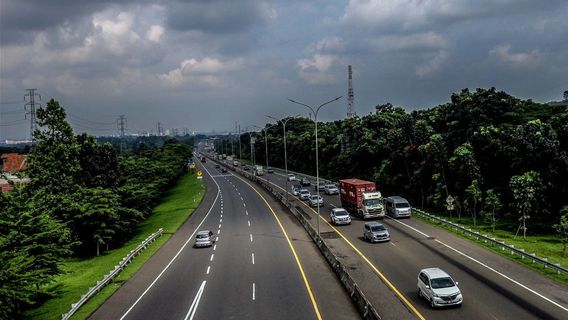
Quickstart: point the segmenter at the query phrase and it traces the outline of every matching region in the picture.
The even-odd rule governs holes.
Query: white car
[[[309,191],[305,189],[302,189],[298,191],[298,195],[301,200],[309,200],[311,196],[311,195]]]
[[[296,179],[295,175],[293,174],[288,174],[287,176],[287,180],[290,181],[295,181]]]
[[[429,301],[432,308],[444,306],[460,306],[463,302],[463,297],[458,287],[457,288],[458,283],[453,280],[446,272],[439,268],[429,268],[421,270],[418,276],[418,281],[417,285],[419,296],[424,298]]]
[[[349,213],[345,209],[341,208],[334,208],[331,210],[330,217],[330,221],[335,225],[347,224],[351,224],[351,219]]]
[[[290,188],[291,193],[295,196],[298,196],[299,194],[299,192],[301,188],[297,186],[292,185]]]
[[[199,248],[200,247],[209,247],[213,245],[216,240],[216,237],[214,236],[212,231],[206,230],[202,230],[197,233],[195,239],[195,247]]]
[[[312,207],[318,207],[324,206],[323,199],[321,196],[317,195],[311,195],[309,198],[309,205]]]
[[[324,190],[325,194],[330,195],[332,195],[339,194],[339,191],[336,185],[332,184],[327,184],[324,186]]]

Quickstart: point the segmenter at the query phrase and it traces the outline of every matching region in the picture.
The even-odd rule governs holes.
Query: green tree
[[[484,201],[485,205],[490,208],[491,216],[491,224],[493,232],[495,232],[496,220],[496,212],[500,210],[501,210],[502,206],[499,195],[493,189],[489,189],[488,191],[487,189],[486,195]]]
[[[527,228],[526,223],[535,207],[542,184],[539,173],[534,171],[529,171],[519,176],[513,176],[510,181],[510,187],[513,199],[512,204],[514,208],[518,210],[520,217],[519,219],[520,223],[517,233],[522,229],[523,231],[523,238],[526,238],[526,234]]]
[[[561,242],[563,245],[563,255],[567,254],[566,253],[566,249],[568,245],[568,206],[564,206],[561,212],[560,222],[552,226],[556,231],[557,232]]]
[[[479,186],[479,184],[477,180],[473,180],[471,184],[466,190],[466,192],[469,196],[473,203],[473,207],[472,214],[474,225],[476,225],[477,217],[477,205],[479,201],[481,201],[482,196],[482,192]]]

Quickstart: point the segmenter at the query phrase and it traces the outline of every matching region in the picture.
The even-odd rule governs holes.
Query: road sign
[[[197,171],[197,179],[202,179],[202,175],[203,175],[202,171]]]
[[[452,206],[454,201],[454,198],[450,195],[448,195],[447,199],[446,197],[446,203],[449,205],[447,206]]]

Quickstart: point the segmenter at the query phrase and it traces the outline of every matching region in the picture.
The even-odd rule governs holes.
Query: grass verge
[[[515,233],[497,228],[493,233],[492,227],[488,224],[478,223],[475,227],[470,219],[466,218],[451,218],[443,216],[446,219],[459,224],[464,227],[471,229],[496,240],[504,242],[509,245],[513,245],[518,249],[523,249],[528,253],[533,253],[542,258],[547,258],[550,263],[559,263],[563,266],[568,266],[568,255],[563,255],[561,242],[555,237],[550,235],[528,235],[525,240],[520,236],[515,237]],[[548,277],[565,285],[568,285],[568,275],[563,274],[559,274],[554,270],[550,268],[546,268],[540,263],[534,263],[529,259],[520,257],[519,255],[511,254],[511,252],[489,242],[488,243],[463,233],[455,229],[437,222],[419,214],[414,214],[414,216],[433,225],[448,231],[463,238],[473,242],[509,259],[539,272]]]
[[[164,228],[164,234],[148,247],[106,287],[79,309],[72,319],[85,319],[103,303],[126,281],[139,270],[144,263],[157,251],[186,220],[200,204],[205,192],[202,180],[198,180],[194,174],[186,174],[180,178],[177,184],[165,193],[160,202],[154,209],[151,215],[137,226],[137,230],[133,236],[123,247],[112,250],[100,256],[82,260],[76,259],[70,259],[63,264],[64,273],[54,279],[47,289],[54,296],[38,307],[24,313],[23,319],[35,320],[46,319],[60,319],[62,314],[69,311],[71,304],[79,300],[80,296],[86,293],[88,288],[100,280],[125,256],[142,242],[146,237],[155,232],[160,228]]]

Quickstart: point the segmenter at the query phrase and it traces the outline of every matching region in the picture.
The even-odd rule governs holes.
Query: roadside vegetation
[[[490,222],[491,230],[512,232],[517,241],[530,242],[529,236],[546,236],[549,245],[563,247],[567,240],[568,200],[568,103],[546,104],[516,98],[504,92],[492,88],[473,91],[466,89],[452,95],[449,102],[432,108],[408,112],[389,103],[377,105],[375,114],[318,124],[320,176],[335,180],[352,177],[375,181],[379,190],[385,195],[400,195],[410,200],[414,206],[444,212],[448,209],[446,201],[450,195],[453,201],[448,214],[461,219],[467,217],[473,226]],[[306,118],[290,119],[287,125],[287,141],[288,169],[315,175],[315,159],[314,123]],[[267,129],[268,135],[269,162],[276,167],[284,167],[282,126],[274,126]],[[256,163],[265,163],[264,134],[252,133],[255,138]],[[243,157],[250,159],[250,134],[241,134]],[[230,136],[216,141],[216,150],[231,150]],[[567,256],[566,250],[561,250],[560,256]]]
[[[61,263],[70,258],[75,261],[86,261],[129,243],[141,224],[146,220],[164,192],[174,185],[183,172],[190,153],[189,147],[174,140],[167,141],[160,147],[139,146],[135,152],[119,155],[110,144],[98,143],[94,137],[85,134],[75,135],[66,120],[65,110],[53,99],[37,112],[38,129],[34,131],[35,144],[28,158],[29,184],[16,188],[12,193],[0,193],[0,318],[18,318],[25,310],[34,308],[58,294],[53,279],[66,270]]]

